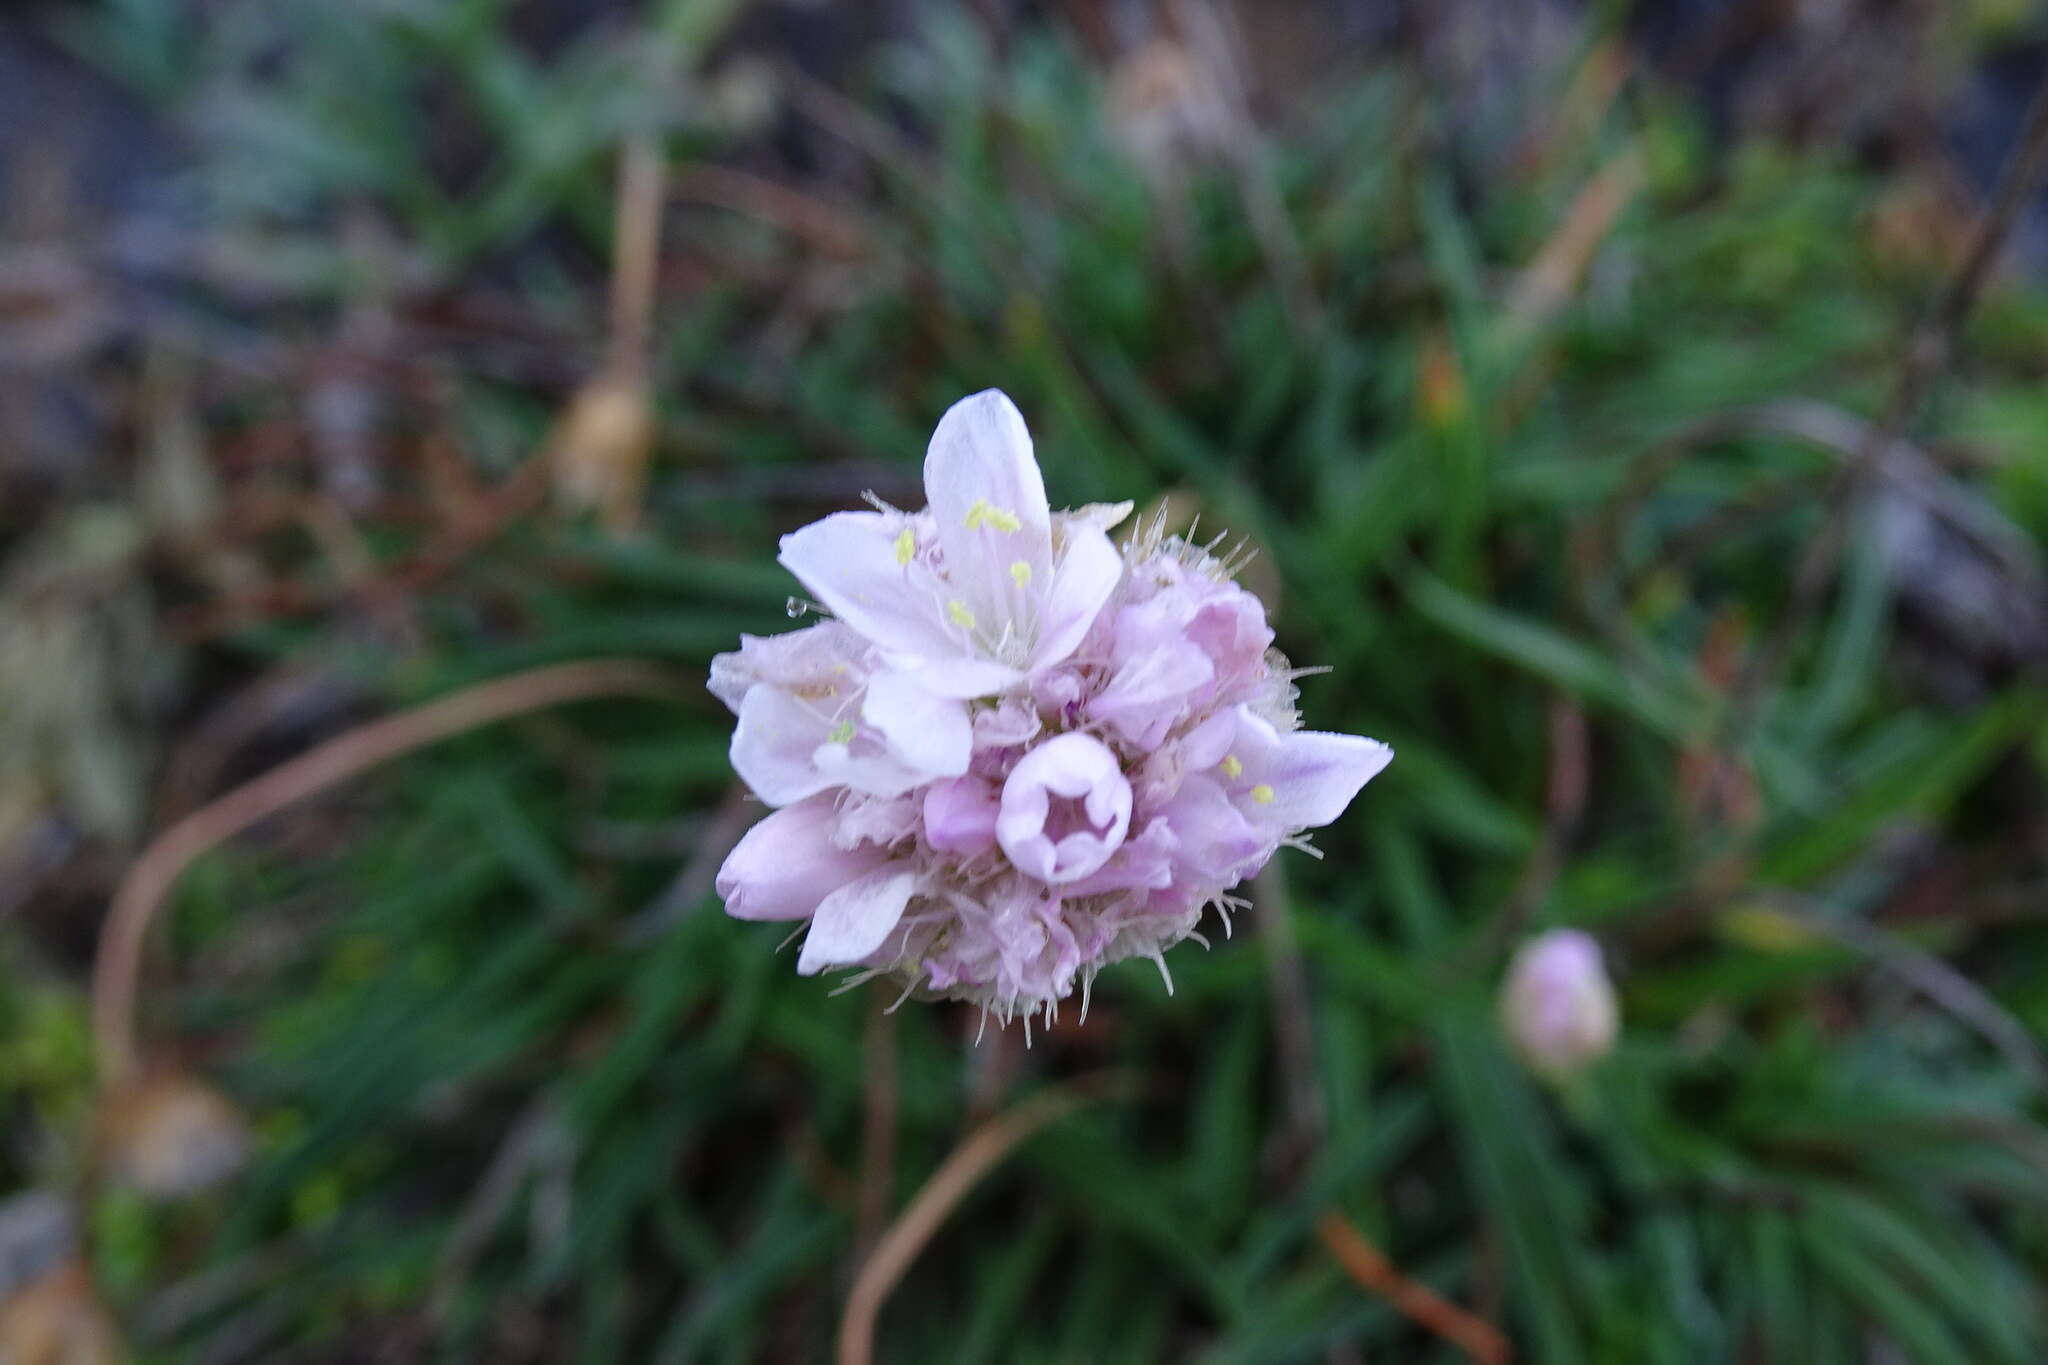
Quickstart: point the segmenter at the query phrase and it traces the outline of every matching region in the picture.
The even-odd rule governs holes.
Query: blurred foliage
[[[1841,508],[1821,497],[1849,448],[1779,414],[1796,398],[1840,429],[1883,406],[1909,327],[1949,266],[1936,237],[1879,232],[1889,186],[1823,151],[1712,143],[1682,97],[1641,76],[1582,119],[1532,117],[1519,155],[1485,168],[1447,153],[1440,104],[1398,72],[1343,79],[1254,129],[1197,59],[1132,101],[1060,31],[1022,30],[999,54],[978,25],[936,6],[915,48],[883,48],[845,108],[801,77],[707,59],[738,6],[670,0],[537,56],[512,4],[223,6],[201,27],[161,0],[100,8],[75,41],[195,131],[195,180],[280,336],[329,334],[368,304],[384,312],[382,458],[354,579],[305,536],[260,546],[266,565],[318,590],[183,638],[213,678],[250,679],[281,665],[344,677],[396,706],[534,663],[612,653],[663,659],[694,676],[740,633],[786,627],[774,536],[827,509],[913,485],[924,433],[953,397],[995,384],[1030,417],[1055,501],[1146,499],[1173,488],[1266,551],[1289,657],[1333,669],[1303,686],[1312,723],[1388,739],[1400,758],[1284,882],[1304,951],[1328,1139],[1287,1170],[1266,949],[1257,935],[1173,956],[1174,993],[1146,969],[1105,973],[1087,1024],[974,1045],[970,1012],[910,1004],[897,1015],[896,1190],[914,1190],[994,1097],[1112,1066],[1143,1084],[1037,1137],[960,1208],[882,1314],[884,1360],[1310,1362],[1340,1343],[1410,1361],[1458,1358],[1346,1279],[1312,1234],[1334,1204],[1406,1271],[1500,1323],[1531,1362],[2039,1362],[2047,1353],[2042,931],[2048,716],[2040,656],[1954,620],[1936,585],[1959,558],[2026,598],[2048,530],[2047,297],[2012,281],[1987,301],[1931,405],[1912,479],[1866,481]],[[104,1191],[91,1220],[102,1279],[146,1359],[816,1360],[826,1356],[853,1246],[869,997],[796,977],[776,927],[729,922],[687,866],[730,789],[727,717],[710,701],[592,705],[458,739],[211,857],[182,886],[146,1028],[204,1064],[250,1119],[253,1164],[225,1190],[158,1209]],[[564,517],[520,515],[438,559],[440,540],[544,435],[598,347],[617,140],[650,129],[679,164],[716,153],[794,188],[784,195],[714,195],[680,175],[653,346],[659,444],[639,537],[618,541]],[[1623,993],[1623,1046],[1580,1084],[1550,1093],[1517,1069],[1493,1033],[1492,993],[1516,923],[1586,926],[1605,941]],[[0,1083],[74,1129],[77,1023],[25,995],[0,1010]],[[1800,547],[1833,514],[1858,527],[1838,582],[1749,710],[1732,683],[1782,617]],[[216,453],[317,418],[301,367],[214,376],[202,402]],[[1882,534],[1963,516],[1995,541]],[[282,479],[317,487],[316,431]],[[1560,766],[1582,768],[1582,809],[1560,809]],[[397,599],[360,586],[433,562]],[[774,82],[771,128],[740,90]]]

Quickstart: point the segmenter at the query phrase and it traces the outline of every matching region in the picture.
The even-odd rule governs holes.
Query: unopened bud
[[[1503,1030],[1529,1067],[1541,1075],[1555,1078],[1572,1075],[1611,1050],[1618,1031],[1618,1006],[1597,941],[1577,930],[1555,930],[1537,936],[1520,948],[1509,968],[1499,1005]]]

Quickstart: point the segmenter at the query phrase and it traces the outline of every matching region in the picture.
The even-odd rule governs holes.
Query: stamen
[[[1262,783],[1256,785],[1251,789],[1250,796],[1256,803],[1264,805],[1272,803],[1275,799],[1275,792],[1273,787],[1267,784]]]
[[[884,1014],[893,1014],[901,1005],[907,1001],[921,983],[921,977],[914,973],[910,978],[903,991],[892,1004],[886,1007]]]
[[[830,742],[838,744],[849,744],[855,735],[855,725],[850,721],[843,721],[827,735]]]
[[[1016,585],[1021,589],[1027,587],[1032,580],[1033,572],[1031,565],[1023,560],[1016,560],[1009,567],[1009,573]]]
[[[976,498],[964,516],[964,524],[967,530],[978,530],[985,524],[993,529],[1006,534],[1015,533],[1021,529],[1021,521],[1013,511],[991,505],[985,499]]]
[[[1243,766],[1238,757],[1233,754],[1226,756],[1219,766],[1221,770],[1227,778],[1234,780],[1241,776],[1243,772]]]
[[[900,566],[907,566],[915,555],[916,549],[916,539],[912,530],[907,527],[899,532],[894,542],[895,559]]]
[[[948,602],[946,608],[948,619],[954,624],[962,629],[971,631],[976,628],[977,620],[972,611],[961,600],[955,599]]]

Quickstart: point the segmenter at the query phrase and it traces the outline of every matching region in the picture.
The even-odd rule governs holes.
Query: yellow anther
[[[1003,533],[1015,533],[1021,529],[1021,521],[1012,511],[993,506],[984,499],[978,498],[969,507],[964,518],[965,528],[971,530],[979,529],[984,524]]]
[[[912,530],[906,527],[899,533],[894,542],[895,557],[899,566],[907,565],[916,553],[916,540]]]
[[[1032,580],[1033,572],[1031,565],[1023,560],[1013,561],[1009,568],[1010,576],[1019,588],[1026,588]]]
[[[1272,786],[1261,783],[1253,787],[1250,792],[1251,798],[1257,803],[1263,805],[1272,803],[1275,798],[1275,792]]]
[[[948,602],[946,609],[949,620],[958,627],[971,631],[976,628],[976,618],[972,612],[962,601],[956,599]]]
[[[1241,776],[1243,772],[1243,766],[1238,757],[1234,755],[1227,755],[1220,765],[1220,769],[1226,777],[1233,780]]]
[[[829,733],[828,738],[833,744],[847,744],[854,738],[855,728],[851,721],[846,721],[841,723]]]

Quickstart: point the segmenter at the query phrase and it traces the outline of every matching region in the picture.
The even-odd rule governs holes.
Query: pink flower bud
[[[1028,875],[1051,884],[1073,882],[1100,869],[1125,840],[1132,811],[1132,791],[1112,751],[1086,734],[1072,731],[1040,744],[1020,760],[1004,784],[996,836],[1013,864]]]
[[[1615,994],[1605,971],[1600,946],[1591,936],[1577,930],[1552,930],[1524,943],[1509,967],[1500,1002],[1501,1023],[1505,1033],[1531,1069],[1553,1079],[1574,1074],[1612,1049],[1618,1030],[1618,1009]]]

